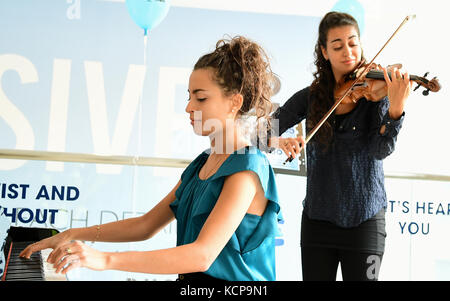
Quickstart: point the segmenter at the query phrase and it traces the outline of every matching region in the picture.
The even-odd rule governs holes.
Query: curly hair
[[[350,25],[355,27],[359,37],[360,33],[358,23],[351,15],[340,12],[328,12],[322,19],[319,25],[318,36],[314,54],[315,59],[314,63],[317,69],[313,74],[314,78],[310,88],[312,102],[310,107],[309,116],[307,123],[307,128],[311,129],[315,126],[334,104],[334,97],[335,81],[330,62],[326,60],[322,53],[321,46],[326,49],[327,40],[327,36],[330,29],[338,27]],[[329,120],[327,120],[316,133],[314,140],[322,145],[326,148],[330,143],[333,137],[333,129]],[[363,55],[361,60],[364,60]]]
[[[194,70],[206,68],[213,68],[214,79],[222,89],[226,96],[238,93],[243,96],[243,103],[238,113],[239,115],[243,115],[252,113],[256,115],[257,119],[264,118],[270,122],[268,117],[272,110],[272,104],[270,100],[277,82],[276,77],[271,70],[268,57],[264,50],[256,43],[242,36],[238,36],[231,39],[222,39],[217,42],[215,50],[201,57],[194,66]]]

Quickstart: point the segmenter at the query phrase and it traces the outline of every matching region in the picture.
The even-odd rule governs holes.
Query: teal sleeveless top
[[[205,180],[201,180],[198,174],[208,157],[207,151],[200,154],[185,170],[181,176],[181,183],[175,194],[177,198],[170,205],[177,221],[177,245],[182,245],[194,242],[198,236],[202,227],[216,203],[222,190],[225,178],[230,175],[241,171],[250,170],[257,174],[268,201],[264,214],[260,216],[247,213],[227,244],[205,274],[221,279],[233,281],[252,281],[256,280],[269,281],[276,280],[275,265],[275,237],[280,236],[278,222],[282,220],[277,192],[274,172],[266,156],[257,147],[246,147],[231,153],[214,175]]]

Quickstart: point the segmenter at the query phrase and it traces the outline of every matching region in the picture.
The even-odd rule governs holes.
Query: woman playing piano
[[[242,131],[239,121],[252,112],[256,112],[257,117],[264,119],[271,112],[272,75],[267,57],[259,45],[243,37],[236,37],[230,40],[219,40],[214,51],[201,57],[196,64],[189,80],[189,100],[186,109],[196,134],[210,137],[211,148],[201,154],[186,168],[177,184],[158,204],[143,216],[91,227],[69,229],[55,236],[30,245],[21,252],[20,256],[28,258],[34,252],[48,248],[54,249],[47,260],[55,266],[57,272],[66,273],[75,267],[85,267],[96,270],[108,269],[157,274],[180,274],[180,279],[275,280],[275,239],[280,211],[273,170],[265,156],[256,148],[251,146]],[[151,251],[101,252],[80,241],[122,242],[147,240],[152,237],[173,220],[177,219],[177,247]]]

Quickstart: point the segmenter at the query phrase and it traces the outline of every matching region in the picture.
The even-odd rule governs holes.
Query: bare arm
[[[80,240],[112,242],[119,242],[140,241],[148,239],[156,234],[173,220],[174,216],[169,206],[175,199],[175,192],[178,188],[181,182],[181,179],[174,188],[154,207],[144,215],[138,217],[126,219],[101,225],[99,230],[94,226],[86,228],[77,228],[68,230],[70,240]]]
[[[174,216],[169,206],[175,199],[175,193],[181,182],[180,180],[175,187],[153,208],[143,216],[113,222],[102,225],[98,228],[94,226],[83,228],[77,228],[69,229],[57,235],[40,241],[30,245],[21,252],[20,256],[28,258],[35,252],[48,248],[56,249],[60,246],[66,244],[70,241],[74,240],[93,241],[116,242],[141,241],[149,238],[157,233],[173,220]],[[53,251],[49,256],[50,261],[54,255]]]

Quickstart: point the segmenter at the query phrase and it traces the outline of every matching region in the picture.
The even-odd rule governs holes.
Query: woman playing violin
[[[392,153],[404,118],[404,106],[412,88],[408,73],[393,68],[389,79],[387,70],[383,68],[387,89],[387,96],[376,102],[361,98],[355,103],[341,103],[318,131],[306,147],[307,157],[307,186],[301,225],[301,248],[303,280],[336,280],[337,266],[340,262],[343,280],[377,280],[381,262],[385,247],[385,210],[387,201],[384,183],[383,160]],[[315,61],[316,69],[312,84],[296,93],[271,116],[279,121],[279,131],[268,140],[268,146],[281,148],[288,156],[295,157],[305,145],[304,137],[292,138],[277,138],[286,130],[305,119],[307,134],[335,103],[334,92],[342,83],[346,75],[354,71],[364,59],[360,39],[358,24],[352,16],[344,13],[331,12],[326,14],[320,22],[318,39],[315,49]]]

